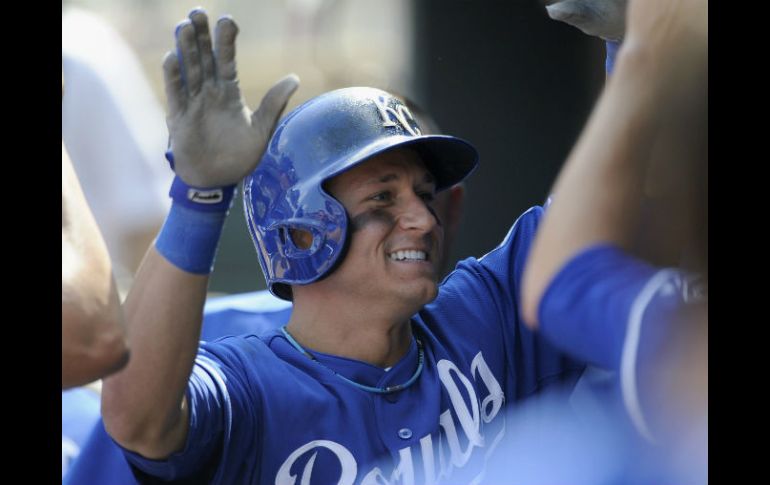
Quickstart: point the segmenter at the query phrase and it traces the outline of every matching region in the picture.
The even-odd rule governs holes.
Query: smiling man
[[[443,232],[431,206],[435,191],[434,179],[415,151],[397,148],[376,156],[364,163],[334,177],[328,183],[328,194],[341,203],[349,217],[350,244],[340,266],[327,277],[311,285],[296,285],[292,291],[296,303],[288,328],[299,340],[324,353],[341,354],[347,348],[350,357],[384,367],[393,365],[407,350],[411,335],[409,325],[404,324],[422,306],[435,298],[440,248]],[[323,333],[316,332],[320,321],[326,322]],[[366,321],[366,332],[361,332],[362,321]]]
[[[477,165],[477,151],[467,142],[450,136],[425,135],[401,99],[374,88],[348,88],[329,92],[305,102],[275,124],[298,82],[290,75],[270,90],[254,114],[244,104],[238,89],[234,58],[235,23],[229,17],[218,20],[213,50],[205,13],[196,9],[177,29],[177,50],[164,61],[175,178],[170,215],[142,266],[125,304],[133,357],[125,370],[104,382],[102,408],[106,429],[123,450],[138,477],[190,483],[352,484],[357,483],[460,483],[480,480],[489,457],[505,434],[504,405],[527,397],[552,384],[571,384],[583,366],[564,357],[520,323],[517,291],[525,258],[543,209],[535,207],[520,217],[499,246],[480,259],[468,258],[438,285],[443,228],[432,202],[435,194],[462,181]],[[199,344],[205,289],[235,184],[244,178],[244,202],[247,221],[269,289],[277,297],[294,301],[288,326]]]

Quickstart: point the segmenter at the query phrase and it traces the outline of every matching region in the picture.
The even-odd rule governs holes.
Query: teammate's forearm
[[[66,388],[88,383],[116,370],[127,361],[128,353],[120,303],[113,276],[111,262],[105,244],[85,199],[65,148],[62,143],[62,387]]]
[[[639,204],[642,194],[642,184],[651,148],[657,138],[661,125],[656,110],[659,103],[669,101],[669,90],[650,64],[648,53],[635,47],[627,50],[625,44],[618,57],[615,70],[576,146],[571,153],[554,186],[554,201],[545,216],[529,257],[523,282],[523,299],[525,322],[536,326],[538,305],[546,286],[565,262],[582,249],[599,242],[610,242],[627,249],[638,224]]]

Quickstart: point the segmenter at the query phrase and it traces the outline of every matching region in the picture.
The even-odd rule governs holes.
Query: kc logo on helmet
[[[409,133],[414,136],[421,136],[421,131],[417,123],[408,108],[401,103],[397,103],[395,108],[387,106],[387,98],[381,95],[375,98],[374,101],[383,120],[383,126],[391,126],[396,127],[400,126]]]

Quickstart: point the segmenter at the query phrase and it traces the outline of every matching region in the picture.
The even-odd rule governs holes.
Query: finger
[[[190,20],[185,20],[180,23],[176,29],[177,47],[177,54],[181,62],[183,73],[183,81],[186,85],[189,94],[195,94],[200,90],[201,84],[201,66],[200,57],[195,34],[195,28]]]
[[[192,21],[197,39],[197,45],[200,57],[202,76],[203,82],[211,81],[215,80],[214,56],[213,56],[211,39],[207,15],[203,9],[195,9],[189,15],[190,20]]]
[[[173,52],[169,52],[164,56],[163,63],[163,68],[165,88],[168,108],[168,115],[173,116],[183,110],[186,103],[186,96],[187,96],[182,78],[182,73],[179,61],[177,55]]]
[[[561,2],[556,3],[546,6],[547,13],[552,19],[574,25],[582,25],[589,21],[591,12],[590,9],[580,2],[570,0],[566,0]]]
[[[235,60],[235,40],[238,33],[238,28],[233,19],[228,16],[223,16],[217,22],[215,29],[215,51],[217,75],[220,80],[233,81],[237,79],[237,74]]]
[[[266,140],[270,136],[278,119],[285,108],[291,95],[295,92],[299,85],[299,78],[294,74],[290,74],[280,80],[274,85],[270,89],[263,98],[258,109],[252,116],[252,126],[261,131]]]

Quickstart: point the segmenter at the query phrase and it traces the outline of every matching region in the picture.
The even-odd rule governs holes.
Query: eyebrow
[[[377,177],[373,177],[365,181],[362,185],[369,185],[386,183],[394,180],[398,180],[400,176],[395,173],[390,173]],[[426,171],[422,183],[436,183],[435,177],[428,171]]]
[[[382,183],[386,183],[394,180],[398,180],[399,176],[394,173],[390,173],[385,175],[377,177],[373,177],[364,183],[367,185]]]

